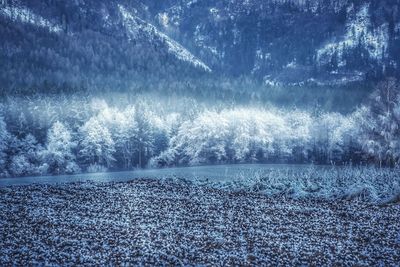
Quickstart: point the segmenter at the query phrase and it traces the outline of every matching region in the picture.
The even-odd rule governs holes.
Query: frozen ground
[[[16,265],[20,266],[35,265],[116,265],[132,264],[155,265],[165,264],[178,265],[311,265],[315,266],[330,265],[398,266],[400,259],[400,206],[395,204],[380,206],[357,200],[325,200],[297,198],[287,198],[283,195],[272,197],[254,192],[214,188],[194,182],[188,182],[175,179],[136,179],[129,182],[92,182],[60,184],[43,184],[0,187],[0,266]]]
[[[183,178],[199,185],[206,185],[210,187],[233,191],[242,190],[260,193],[270,196],[286,196],[294,198],[341,199],[360,199],[376,204],[383,204],[400,202],[400,169],[394,169],[363,167],[329,166],[273,164],[238,164],[236,165],[223,165],[141,170],[124,172],[70,175],[60,176],[29,177],[0,179],[0,187],[20,185],[39,184],[52,184],[72,182],[84,182],[88,181],[99,182],[122,182],[145,177],[154,179]]]
[[[236,164],[234,165],[195,166],[194,167],[190,167],[155,169],[149,169],[121,172],[99,173],[88,173],[72,175],[49,176],[35,177],[9,178],[0,179],[0,186],[20,185],[36,183],[55,183],[78,182],[93,181],[97,182],[120,181],[128,181],[133,179],[146,177],[151,178],[165,178],[178,177],[192,180],[195,179],[207,179],[215,181],[227,181],[244,176],[249,177],[260,171],[281,170],[286,170],[290,169],[301,170],[310,169],[309,165],[270,164]],[[325,166],[317,166],[318,170],[326,168],[330,168]]]

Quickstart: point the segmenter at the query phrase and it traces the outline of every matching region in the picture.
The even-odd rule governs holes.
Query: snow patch
[[[35,14],[30,10],[27,8],[20,6],[6,6],[8,7],[1,8],[0,11],[0,15],[2,15],[21,22],[29,24],[32,24],[39,27],[46,28],[51,32],[53,32],[57,33],[62,31],[62,28],[56,24],[51,22],[48,20],[39,15]]]
[[[158,14],[158,20],[160,24],[161,25],[165,28],[168,28],[169,26],[169,22],[170,20],[167,13],[165,12]]]
[[[347,48],[355,48],[360,42],[369,53],[370,57],[377,60],[382,59],[385,55],[388,38],[388,25],[385,23],[372,32],[371,22],[369,14],[369,4],[365,4],[355,15],[355,18],[347,23],[346,28],[346,32],[341,41],[329,43],[317,51],[317,61],[323,63],[327,63],[336,52],[339,60],[339,67],[345,65],[346,63],[343,59],[344,50]]]
[[[198,3],[198,0],[192,0],[194,1],[190,1],[185,5],[188,7],[190,7],[195,4]]]
[[[292,61],[286,65],[286,68],[293,69],[297,68],[298,64],[297,66],[296,60],[294,60]]]
[[[208,72],[212,71],[208,66],[192,54],[186,49],[181,45],[163,33],[158,30],[152,25],[131,14],[128,10],[121,5],[119,5],[119,9],[124,21],[124,25],[130,34],[133,40],[135,39],[139,33],[145,33],[151,38],[156,39],[160,41],[166,45],[170,53],[175,55],[178,59],[189,63],[196,67],[200,68]]]

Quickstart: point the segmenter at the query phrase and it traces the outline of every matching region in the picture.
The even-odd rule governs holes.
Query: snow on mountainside
[[[19,21],[23,23],[26,23],[34,25],[39,27],[48,29],[51,32],[57,33],[62,31],[62,28],[58,25],[36,14],[27,8],[22,6],[7,6],[3,8],[0,8],[0,16],[5,16],[12,20]]]
[[[0,70],[0,92],[34,91],[71,90],[133,90],[141,83],[149,83],[168,80],[180,81],[189,77],[193,78],[211,73],[211,68],[180,44],[151,24],[151,19],[145,17],[146,7],[141,6],[138,2],[124,2],[119,0],[101,1],[71,1],[67,0],[51,1],[36,1],[18,0],[5,2],[0,0]]]
[[[155,43],[163,43],[167,48],[169,53],[173,54],[178,59],[188,63],[197,68],[203,69],[204,71],[211,72],[211,69],[203,62],[197,58],[190,52],[177,42],[158,30],[157,28],[141,19],[131,13],[122,5],[117,5],[124,21],[124,26],[132,39],[137,39],[137,35],[139,32]],[[31,24],[35,26],[48,29],[51,32],[58,33],[62,31],[62,27],[36,14],[28,8],[21,5],[17,6],[6,6],[0,9],[0,15],[5,16],[14,21]],[[103,19],[109,23],[109,16],[107,13]]]
[[[0,84],[6,87],[39,87],[50,81],[50,87],[73,83],[73,87],[94,87],[92,83],[100,87],[118,87],[135,87],[138,80],[149,79],[147,74],[164,76],[159,80],[169,77],[185,79],[210,74],[219,77],[237,78],[247,76],[251,79],[267,84],[300,85],[309,83],[318,85],[341,84],[363,80],[377,80],[390,76],[400,76],[400,23],[399,0],[337,0],[333,1],[315,0],[249,0],[243,1],[221,0],[168,0],[164,1],[146,0],[73,1],[65,0],[50,0],[42,1],[14,0],[0,2],[0,35],[3,41],[0,45],[0,61],[5,71],[0,76]],[[23,76],[22,85],[14,81]],[[40,80],[33,86],[32,80]],[[24,76],[19,73],[32,73]]]
[[[317,59],[320,64],[325,63],[330,60],[336,52],[339,60],[339,66],[345,66],[346,62],[343,59],[344,48],[351,49],[361,45],[368,51],[370,57],[376,60],[380,60],[385,57],[389,35],[388,37],[388,25],[384,24],[374,30],[372,30],[371,22],[369,12],[369,4],[364,4],[356,14],[354,19],[351,19],[346,25],[346,32],[342,39],[342,40],[329,43],[317,51]]]
[[[197,58],[180,44],[169,37],[165,34],[156,29],[157,28],[150,24],[135,16],[130,12],[123,6],[119,5],[119,10],[123,18],[124,25],[130,35],[131,38],[135,39],[139,33],[144,33],[151,39],[155,39],[159,42],[164,43],[167,47],[169,52],[175,55],[178,59],[189,63],[196,67],[200,68],[208,72],[211,72],[211,69],[203,62]]]
[[[261,79],[266,77],[283,84],[293,83],[297,84],[318,79],[324,85],[326,80],[344,83],[362,79],[380,79],[383,75],[396,76],[398,66],[400,61],[398,50],[400,38],[400,18],[398,10],[398,1],[380,0],[338,0],[334,1],[314,0],[252,0],[240,1],[222,0],[217,2],[212,0],[192,1],[171,0],[159,4],[149,0],[141,0],[148,6],[157,28],[172,34],[177,41],[193,49],[203,62],[212,68],[215,73],[221,72],[235,76],[249,75]]]

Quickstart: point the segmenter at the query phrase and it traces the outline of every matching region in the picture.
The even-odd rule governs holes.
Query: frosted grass
[[[355,199],[370,202],[376,204],[386,204],[400,202],[400,170],[396,169],[369,167],[356,167],[346,166],[340,167],[334,166],[330,167],[316,166],[312,165],[307,167],[291,168],[293,167],[284,168],[254,169],[240,170],[229,179],[217,180],[206,179],[198,177],[192,180],[197,184],[205,184],[214,187],[229,190],[238,191],[242,190],[265,194],[269,196],[281,196],[299,198],[308,198],[333,200],[338,199]]]

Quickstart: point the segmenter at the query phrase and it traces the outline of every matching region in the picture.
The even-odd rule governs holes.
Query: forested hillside
[[[398,11],[399,1],[355,1],[347,0],[325,1],[313,0],[227,1],[193,1],[183,3],[159,4],[152,4],[158,15],[159,27],[186,37],[183,42],[201,51],[202,58],[214,68],[236,75],[249,74],[262,79],[268,83],[287,83],[318,82],[324,84],[339,83],[368,78],[377,78],[395,73],[399,62],[398,56],[400,20]]]
[[[211,71],[206,65],[178,43],[135,15],[136,9],[132,8],[133,4],[128,1],[104,1],[100,3],[96,1],[50,1],[3,1],[0,10],[0,34],[2,38],[0,53],[1,65],[0,84],[3,92],[48,92],[88,90],[92,91],[107,90],[114,91],[130,89],[136,89],[147,81],[151,84],[165,83],[165,79],[172,80],[171,75],[178,73],[184,76],[200,75]]]
[[[398,0],[341,0],[331,1],[309,0],[261,0],[239,1],[180,0],[160,1],[138,0],[85,1],[49,0],[44,1],[2,0],[0,6],[0,33],[2,40],[0,47],[0,85],[3,92],[28,92],[77,91],[156,90],[171,83],[188,90],[217,90],[225,84],[225,79],[242,81],[247,78],[258,82],[256,90],[262,92],[265,86],[341,86],[349,83],[380,80],[388,76],[395,76],[399,74],[400,20]],[[197,83],[199,76],[215,84],[205,89]]]

